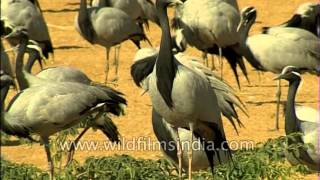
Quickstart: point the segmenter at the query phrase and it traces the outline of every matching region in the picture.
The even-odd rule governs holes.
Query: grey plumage
[[[148,20],[149,20],[160,26],[159,19],[156,13],[156,9],[152,1],[150,0],[93,0],[91,4],[92,7],[112,7],[117,8],[121,10],[127,14],[134,20],[138,22],[140,24],[145,24],[147,29],[149,27]]]
[[[65,82],[56,82],[39,78],[28,73],[23,67],[23,56],[27,45],[28,39],[23,30],[14,30],[10,37],[20,40],[19,50],[16,58],[17,78],[20,86],[23,90],[12,99],[7,112],[1,112],[1,129],[8,134],[23,137],[29,137],[31,133],[38,134],[44,142],[49,164],[50,174],[53,175],[53,165],[51,159],[49,147],[49,136],[57,132],[71,127],[79,123],[84,118],[90,115],[94,115],[98,116],[100,112],[112,113],[117,116],[121,115],[123,111],[123,105],[126,105],[126,100],[116,91],[107,88],[103,89],[98,87],[79,83]]]
[[[31,40],[37,41],[41,46],[45,57],[48,58],[50,52],[53,54],[53,47],[47,26],[44,18],[42,14],[40,6],[37,0],[32,1],[28,0],[1,0],[1,20],[5,22],[5,27],[9,27],[11,29],[15,28],[20,27],[27,29]],[[13,47],[18,43],[11,39],[7,39]]]
[[[80,83],[96,87],[108,93],[115,93],[122,97],[123,94],[111,88],[104,85],[101,85],[92,81],[88,76],[81,71],[75,68],[68,67],[64,67],[60,66],[61,67],[52,67],[41,70],[36,76],[42,79],[50,80],[56,82],[73,82]],[[102,111],[100,111],[101,115],[95,117],[94,121],[87,126],[80,135],[76,139],[77,143],[85,133],[87,131],[88,127],[92,127],[100,130],[113,142],[119,142],[119,134],[118,130],[116,126],[112,121],[110,117]],[[74,153],[74,146],[69,150],[68,159],[68,165],[71,161]],[[35,56],[30,54],[28,62],[34,62]],[[31,67],[25,67],[30,71],[31,71]],[[34,63],[28,63],[27,66],[29,66]],[[37,53],[36,50],[32,52]]]
[[[197,72],[203,75],[203,78],[208,79],[211,85],[211,88],[217,96],[218,105],[222,113],[232,124],[236,131],[235,119],[241,127],[241,124],[235,107],[240,108],[246,114],[242,103],[230,86],[219,78],[216,74],[199,62],[200,60],[194,57],[190,57],[181,53],[175,55],[175,57],[180,63]],[[139,50],[138,51],[134,59],[135,62],[131,68],[132,77],[137,85],[142,87],[145,91],[148,91],[149,85],[149,76],[153,69],[155,64],[156,58],[159,50],[150,48],[144,48]],[[169,124],[153,109],[152,114],[152,119],[153,129],[165,155],[177,164],[178,164],[178,160],[175,141],[176,142],[177,134]],[[202,149],[196,149],[193,158],[194,160],[192,166],[194,170],[204,169],[209,167],[209,163],[206,157],[206,152]],[[225,151],[217,151],[213,161],[215,165],[220,163],[224,163],[231,159]],[[189,130],[179,128],[178,133],[182,142],[186,142],[191,134]],[[188,169],[187,152],[187,147],[183,148],[182,165],[184,169]],[[205,149],[204,145],[200,143],[201,147]],[[195,135],[193,139],[199,140]]]
[[[319,167],[320,163],[318,142],[319,136],[318,137],[319,117],[319,111],[306,107],[295,107],[295,96],[301,80],[301,78],[297,68],[293,66],[287,66],[277,78],[278,79],[284,79],[289,81],[289,87],[286,106],[285,121],[285,131],[287,135],[300,132],[303,136],[295,138],[296,142],[304,144],[311,144],[314,148],[308,147],[307,149],[299,148],[299,153],[288,152],[287,155],[289,161],[293,164],[302,164],[307,165],[310,169],[314,170],[319,171]],[[288,140],[289,145],[295,142],[291,139]]]
[[[174,28],[182,28],[184,36],[189,45],[197,48],[205,53],[218,54],[226,57],[233,71],[239,87],[240,86],[239,81],[237,70],[236,70],[238,63],[247,80],[247,72],[241,56],[238,51],[233,47],[243,42],[241,40],[242,32],[238,32],[238,26],[240,22],[240,13],[236,0],[188,0],[183,5],[179,6],[176,10],[175,16],[172,23]]]
[[[235,130],[237,130],[235,120],[237,121],[238,125],[242,125],[240,121],[237,113],[235,109],[234,105],[239,108],[245,113],[246,113],[245,109],[242,103],[237,95],[236,95],[234,90],[224,81],[219,78],[217,74],[213,72],[202,64],[200,63],[198,58],[185,55],[183,53],[179,53],[174,56],[176,60],[183,65],[199,73],[202,77],[210,82],[211,88],[216,94],[218,99],[218,103],[222,113],[225,117],[229,119],[230,123],[234,126]],[[154,67],[159,50],[151,48],[141,48],[136,54],[134,59],[134,63],[131,67],[131,75],[133,79],[137,86],[142,87],[146,91],[148,91],[150,75]]]
[[[140,48],[140,41],[143,40],[147,40],[147,39],[143,31],[132,19],[132,18],[122,11],[116,8],[108,7],[92,7],[88,8],[87,5],[86,0],[81,0],[79,12],[76,18],[75,23],[76,28],[82,37],[88,41],[92,44],[98,44],[102,46],[106,47],[106,66],[105,70],[106,76],[105,83],[108,79],[109,65],[109,52],[111,47],[118,45],[123,42],[130,39],[135,43],[138,48]],[[118,73],[119,55],[116,51],[115,63],[116,69],[116,76],[114,80],[118,80]]]
[[[226,141],[216,95],[211,89],[210,82],[195,71],[190,69],[175,59],[172,52],[172,48],[170,31],[167,13],[167,5],[181,3],[181,2],[170,0],[157,0],[156,5],[161,26],[162,32],[160,48],[153,71],[150,75],[148,90],[154,110],[161,115],[173,128],[177,132],[178,128],[186,128],[190,130],[192,135],[194,133],[198,135],[206,142],[210,142],[215,144],[215,147],[223,148],[227,151],[230,149],[226,143],[221,143]],[[192,149],[189,145],[188,155],[189,163],[189,178],[191,178],[192,165]],[[181,148],[178,147],[179,175],[181,178],[181,171],[182,167],[181,158]],[[211,167],[213,167],[213,154],[207,153],[208,159]],[[193,142],[193,138],[190,138],[189,144]],[[180,147],[181,143],[178,138],[178,143]],[[207,129],[206,133],[201,129]]]
[[[319,40],[315,35],[303,29],[298,28],[280,27],[274,27],[265,32],[265,33],[253,35],[247,38],[245,45],[239,48],[244,57],[250,62],[256,62],[250,64],[258,70],[269,71],[277,74],[281,73],[282,69],[287,66],[294,66],[298,68],[300,72],[307,72],[314,73],[319,75],[320,71],[320,53],[318,44]],[[247,25],[241,27],[243,30],[248,32],[256,17],[255,9],[246,9],[243,14],[243,18]],[[279,105],[281,92],[280,89],[280,80],[278,84],[277,99],[276,122],[276,129],[279,129],[278,125],[279,115]]]

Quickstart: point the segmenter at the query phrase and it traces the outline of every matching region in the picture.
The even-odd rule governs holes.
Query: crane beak
[[[282,74],[279,75],[272,79],[274,80],[278,80],[282,79]]]

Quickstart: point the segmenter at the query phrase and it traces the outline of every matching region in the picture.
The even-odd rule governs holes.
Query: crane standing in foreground
[[[319,40],[315,35],[305,30],[297,28],[279,27],[275,28],[271,28],[264,33],[255,35],[248,37],[245,45],[240,47],[240,50],[246,59],[257,62],[251,65],[258,70],[262,68],[263,71],[267,71],[278,74],[282,71],[283,68],[289,65],[297,67],[302,72],[307,72],[319,74],[320,61]],[[245,11],[243,19],[248,22],[247,25],[242,27],[248,30],[253,23],[256,17],[256,13],[254,9],[250,8]],[[279,130],[279,110],[281,91],[280,79],[278,82],[277,99],[276,118],[275,129]],[[255,64],[260,64],[260,66],[255,66]]]
[[[240,126],[242,125],[240,121],[235,107],[240,108],[246,115],[246,112],[239,98],[231,87],[227,83],[223,81],[213,72],[202,64],[201,64],[199,59],[185,55],[181,53],[179,53],[174,56],[180,63],[203,75],[203,77],[209,80],[211,85],[212,91],[216,92],[219,107],[222,113],[231,123],[237,132],[237,130],[234,119],[236,120]],[[199,143],[196,150],[194,150],[192,166],[194,170],[207,169],[210,165],[206,153],[204,150],[206,144],[200,144],[201,140],[198,137],[191,134],[189,130],[179,128],[178,131],[179,135],[177,135],[171,126],[153,109],[152,112],[152,123],[154,132],[158,140],[165,155],[176,164],[178,164],[177,150],[177,146],[171,143],[177,141],[176,137],[179,137],[182,142],[188,142],[190,135]],[[134,59],[135,63],[131,66],[131,73],[136,85],[141,86],[146,92],[148,91],[150,74],[154,67],[158,53],[158,49],[146,48],[141,48],[136,54]],[[207,150],[217,154],[213,158],[214,165],[225,163],[231,159],[229,155],[223,150],[215,152],[212,148]],[[182,149],[183,149],[182,162],[182,167],[187,170],[188,168],[187,147],[185,143]],[[175,147],[172,149],[168,147]]]
[[[288,156],[288,160],[293,164],[302,164],[307,165],[310,169],[314,170],[319,171],[320,160],[319,155],[319,149],[318,142],[319,138],[318,134],[319,126],[319,109],[318,111],[308,107],[296,106],[295,103],[295,97],[301,80],[301,76],[298,69],[293,66],[288,66],[283,69],[282,73],[275,79],[286,79],[289,83],[289,87],[286,106],[285,119],[285,131],[287,135],[299,132],[304,134],[300,137],[296,137],[296,142],[304,144],[310,144],[314,147],[310,147],[307,149],[299,148],[299,154],[295,153],[289,152]],[[289,145],[293,142],[290,138],[288,141]]]
[[[142,29],[133,21],[131,17],[124,12],[116,8],[106,7],[93,7],[87,8],[87,4],[86,0],[81,0],[79,12],[76,18],[75,23],[76,28],[82,37],[92,44],[98,44],[106,48],[106,60],[105,75],[106,73],[105,84],[108,80],[109,66],[109,52],[111,47],[119,44],[129,39],[134,42],[134,44],[140,49],[140,40],[147,40],[151,44],[145,35]],[[118,78],[119,56],[119,52],[115,52],[115,78],[112,80],[117,82]]]
[[[81,83],[87,85],[94,86],[98,88],[107,92],[110,91],[117,93],[119,95],[123,95],[122,93],[114,90],[104,85],[99,84],[94,82],[85,74],[81,71],[77,69],[69,67],[57,66],[59,67],[50,67],[42,70],[35,75],[42,79],[51,81],[56,82],[70,82]],[[101,111],[102,116],[96,116],[94,121],[89,126],[88,124],[71,145],[72,145],[69,151],[66,165],[70,164],[73,158],[75,147],[82,137],[87,131],[91,127],[96,128],[100,130],[113,142],[120,142],[118,137],[119,133],[116,126],[112,121],[110,117],[105,112]],[[37,51],[42,49],[37,48],[33,49],[28,49],[29,57],[28,62],[25,66],[26,71],[30,73],[33,65],[35,61],[39,59],[38,55],[42,53]]]
[[[152,102],[153,107],[173,128],[178,135],[178,128],[186,128],[190,130],[191,134],[196,133],[208,143],[214,143],[214,148],[224,148],[224,150],[229,151],[224,132],[216,95],[211,89],[210,82],[202,77],[200,74],[179,63],[173,56],[169,23],[167,12],[167,6],[171,4],[177,4],[182,2],[176,0],[156,0],[156,6],[161,26],[162,31],[160,49],[155,65],[151,74],[150,75],[148,91]],[[179,164],[179,177],[181,177],[182,167],[182,159],[181,142],[178,136],[177,143],[177,153]],[[192,171],[192,147],[189,145],[188,155],[189,163],[189,179],[191,179]],[[207,154],[211,167],[213,167],[213,154],[209,155]],[[193,136],[191,136],[188,143],[192,144],[193,140]],[[204,133],[203,129],[206,129],[208,133]]]
[[[32,75],[23,70],[23,56],[28,42],[28,38],[24,31],[25,30],[14,30],[8,37],[13,38],[20,39],[20,45],[18,51],[16,63],[17,63],[17,77],[19,84],[23,87],[30,86],[19,93],[12,99],[7,109],[7,112],[1,112],[1,130],[10,135],[15,135],[19,137],[24,137],[28,138],[33,133],[39,135],[44,144],[50,171],[51,179],[53,179],[53,172],[54,168],[50,153],[49,144],[49,136],[55,133],[73,126],[77,124],[83,119],[90,115],[97,113],[96,117],[98,117],[100,111],[108,112],[118,116],[122,114],[122,106],[126,104],[126,100],[116,92],[109,91],[105,91],[97,87],[79,83],[61,82],[61,83],[43,80]]]

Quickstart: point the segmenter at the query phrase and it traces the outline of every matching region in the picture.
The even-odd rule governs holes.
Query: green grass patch
[[[245,180],[256,179],[298,179],[303,175],[307,174],[312,172],[307,167],[302,165],[294,166],[289,165],[284,155],[284,151],[294,151],[303,145],[300,144],[286,145],[287,139],[293,137],[280,137],[276,139],[271,139],[263,144],[258,144],[253,150],[240,150],[233,154],[233,161],[223,165],[216,166],[214,172],[214,179],[241,179]],[[55,174],[56,179],[104,179],[119,180],[142,179],[178,179],[176,167],[166,160],[162,159],[156,160],[136,159],[130,156],[124,155],[119,155],[110,157],[88,157],[84,163],[80,165],[76,160],[66,169],[56,167]],[[5,160],[1,160],[1,179],[49,179],[48,173],[33,166],[22,164],[16,164]],[[193,179],[212,179],[213,177],[209,169],[206,171],[193,172]],[[183,173],[184,178],[187,178],[187,174]]]

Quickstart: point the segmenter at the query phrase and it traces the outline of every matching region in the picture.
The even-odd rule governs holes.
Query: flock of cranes
[[[98,128],[113,142],[119,142],[119,133],[111,119],[112,115],[121,116],[127,103],[124,94],[106,85],[110,82],[118,80],[118,74],[120,43],[130,39],[138,48],[131,70],[131,75],[135,84],[149,94],[152,104],[152,123],[155,135],[161,144],[165,154],[178,165],[180,178],[184,168],[189,174],[189,180],[192,176],[192,171],[209,167],[232,160],[232,151],[227,143],[221,116],[225,116],[237,132],[237,126],[242,126],[236,107],[247,115],[245,106],[230,85],[209,68],[199,62],[199,58],[188,56],[182,52],[190,45],[205,53],[215,54],[226,58],[233,71],[239,87],[240,83],[237,71],[238,65],[249,82],[244,59],[258,71],[267,71],[277,74],[278,85],[276,117],[276,129],[280,128],[278,124],[281,79],[289,81],[289,87],[285,117],[285,133],[303,132],[302,138],[297,138],[297,142],[313,144],[317,148],[319,112],[310,108],[295,106],[295,96],[301,80],[301,73],[307,72],[320,75],[320,49],[319,45],[320,23],[320,5],[315,3],[303,4],[292,18],[283,24],[273,27],[265,27],[261,33],[249,36],[249,31],[257,16],[255,7],[246,7],[240,11],[236,0],[189,0],[182,2],[178,0],[92,0],[88,6],[86,0],[80,0],[79,11],[75,20],[76,29],[84,39],[93,44],[98,44],[106,48],[105,84],[95,83],[80,70],[68,67],[53,67],[41,70],[37,75],[30,74],[34,63],[48,57],[54,50],[47,27],[37,0],[4,0],[1,4],[1,36],[15,48],[15,74],[11,69],[8,57],[1,43],[1,130],[10,135],[32,139],[31,134],[39,135],[45,149],[52,179],[54,169],[50,154],[49,139],[51,135],[80,123],[82,119],[92,115],[94,118],[74,141],[78,142],[90,127]],[[305,164],[313,170],[319,170],[320,161],[315,149],[299,149],[299,155],[288,154],[289,162]],[[161,30],[161,42],[159,48],[141,48],[140,41],[146,40],[152,46],[145,33],[149,26],[148,21],[157,24]],[[19,86],[19,92],[11,100],[8,106],[4,109],[4,102],[10,86],[14,84],[15,76]],[[111,47],[115,47],[115,79],[108,79],[109,67],[109,54]],[[194,152],[192,146],[184,147],[181,142],[188,141],[191,145],[197,139],[204,143],[204,150]],[[175,6],[175,12],[172,25],[176,33],[172,36],[167,10],[168,6]],[[175,141],[175,147],[172,151],[162,145]],[[69,153],[67,164],[71,162],[74,151],[74,146]],[[24,62],[24,53],[30,54],[28,60]],[[206,148],[213,145],[213,149]]]

